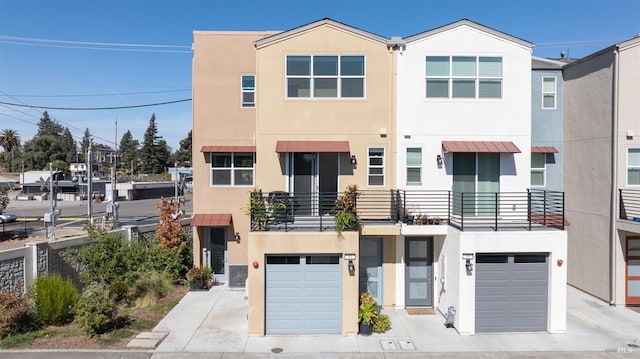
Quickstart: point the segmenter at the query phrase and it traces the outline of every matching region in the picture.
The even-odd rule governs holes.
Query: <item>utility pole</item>
[[[88,146],[87,153],[87,206],[88,224],[91,225],[93,224],[92,217],[92,202],[93,198],[92,189],[92,141],[90,141]]]
[[[51,198],[50,205],[50,214],[51,230],[49,239],[51,240],[55,240],[55,230],[56,222],[55,205],[54,198],[55,192],[54,187],[53,170],[53,166],[51,161],[50,164],[50,175],[49,177],[50,181],[49,186],[50,184],[50,194]]]

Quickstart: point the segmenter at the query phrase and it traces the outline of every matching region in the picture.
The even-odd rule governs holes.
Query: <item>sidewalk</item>
[[[367,357],[391,358],[396,354],[402,357],[424,357],[425,353],[468,353],[478,357],[479,352],[491,353],[491,357],[500,352],[508,353],[517,352],[537,356],[547,352],[563,353],[568,357],[583,357],[574,355],[580,352],[590,352],[598,357],[609,357],[617,351],[640,353],[640,314],[623,307],[613,307],[572,287],[568,287],[567,332],[562,334],[535,333],[460,335],[453,329],[445,328],[442,315],[408,315],[404,309],[386,310],[392,321],[392,329],[384,334],[345,337],[338,335],[275,335],[260,337],[247,337],[247,303],[243,290],[236,290],[223,286],[217,286],[206,292],[189,292],[175,308],[154,328],[154,332],[167,332],[168,336],[156,349],[153,358],[176,358],[178,353],[254,353],[258,358],[260,353],[277,353],[283,357],[293,353],[334,353],[326,357],[336,358],[340,352],[349,357],[360,357],[354,353],[368,353]]]

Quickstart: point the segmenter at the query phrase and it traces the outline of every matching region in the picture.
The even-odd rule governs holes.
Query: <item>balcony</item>
[[[380,225],[401,223],[405,225],[449,225],[462,231],[469,230],[489,230],[493,231],[520,230],[564,229],[564,192],[537,190],[516,193],[505,192],[495,193],[465,193],[442,190],[410,191],[412,190],[360,191],[356,194],[334,193],[294,193],[278,191],[270,192],[251,192],[251,231],[336,231],[335,216],[337,211],[336,200],[341,196],[349,195],[354,203],[362,225],[373,224]]]
[[[621,220],[626,220],[640,223],[640,189],[619,189],[619,211]]]

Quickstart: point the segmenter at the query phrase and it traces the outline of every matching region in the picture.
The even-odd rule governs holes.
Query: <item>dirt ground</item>
[[[159,305],[144,309],[121,308],[118,316],[126,318],[127,324],[122,328],[92,337],[85,334],[77,324],[73,323],[64,326],[50,327],[46,328],[51,334],[34,340],[32,343],[10,349],[88,349],[117,350],[130,349],[126,347],[128,342],[141,332],[151,331],[157,324],[188,291],[188,287],[177,285],[169,295],[161,299]]]

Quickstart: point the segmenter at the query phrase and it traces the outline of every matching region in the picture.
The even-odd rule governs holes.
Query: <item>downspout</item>
[[[611,179],[610,222],[610,285],[609,287],[610,295],[609,305],[616,305],[617,280],[616,275],[617,262],[616,249],[616,230],[618,194],[617,188],[618,184],[618,132],[619,128],[618,113],[619,60],[619,49],[617,46],[614,50],[613,84],[612,89],[613,93],[612,104],[612,152]]]

